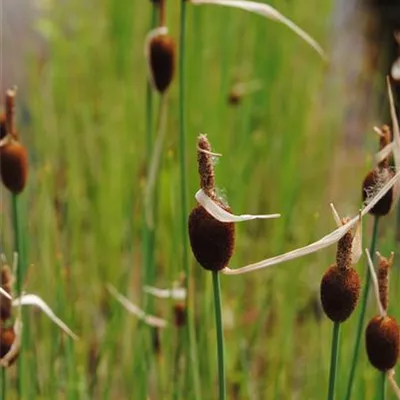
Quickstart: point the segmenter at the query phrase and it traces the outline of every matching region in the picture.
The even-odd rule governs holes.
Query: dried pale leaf
[[[152,295],[158,298],[163,299],[167,299],[182,300],[186,299],[186,297],[187,293],[185,288],[178,288],[178,287],[170,289],[162,289],[151,286],[144,286],[143,288],[144,292]]]
[[[386,312],[384,309],[380,300],[379,287],[379,285],[377,277],[373,263],[369,252],[368,249],[365,249],[365,254],[366,252],[368,264],[374,288],[374,292],[376,299],[377,305],[379,312],[380,316],[384,317],[385,315],[386,317]]]
[[[395,146],[394,142],[392,142],[386,146],[381,150],[375,154],[375,159],[377,163],[379,163],[383,161],[385,159],[390,156],[390,154],[394,151],[395,147]]]
[[[269,267],[288,261],[316,252],[332,245],[342,238],[348,231],[354,227],[361,217],[365,216],[394,185],[400,179],[400,170],[394,177],[389,180],[361,211],[360,213],[345,224],[325,236],[319,240],[301,248],[290,251],[281,255],[265,259],[259,262],[252,264],[233,270],[227,267],[222,270],[223,273],[229,275],[237,275],[246,273]]]
[[[114,286],[108,284],[106,287],[112,296],[129,312],[145,322],[147,325],[160,328],[165,328],[168,324],[166,320],[147,314],[141,309],[124,296],[120,294]]]
[[[10,300],[12,300],[12,299],[11,295],[2,288],[0,286],[0,294],[1,294]]]
[[[75,340],[79,337],[74,333],[71,330],[61,319],[57,317],[50,307],[38,296],[33,294],[23,294],[22,296],[13,300],[12,304],[14,307],[23,306],[36,306],[42,311],[61,329],[67,334]]]
[[[230,222],[239,222],[252,220],[257,219],[267,219],[276,218],[280,217],[280,214],[260,215],[250,215],[246,214],[242,215],[235,215],[228,212],[222,208],[217,204],[209,197],[205,193],[201,188],[195,195],[195,197],[199,204],[204,207],[208,213],[221,222],[227,223]]]
[[[331,210],[333,215],[333,217],[338,228],[342,226],[342,222],[340,217],[333,203],[330,203]]]
[[[362,218],[360,217],[356,225],[355,231],[352,244],[351,255],[351,262],[353,265],[357,263],[361,257],[362,255]]]
[[[208,4],[212,4],[242,9],[251,12],[258,14],[265,17],[282,23],[292,30],[313,48],[314,48],[323,59],[327,59],[323,50],[316,40],[298,26],[292,21],[279,12],[279,11],[267,4],[250,1],[236,0],[191,0],[191,3],[197,5]]]
[[[396,382],[394,377],[395,373],[394,369],[392,369],[387,372],[388,379],[394,393],[397,399],[400,400],[400,389]]]
[[[393,152],[396,169],[396,172],[400,170],[400,134],[399,125],[395,108],[393,95],[389,77],[387,77],[387,83],[390,108],[392,123],[393,138],[394,146]]]

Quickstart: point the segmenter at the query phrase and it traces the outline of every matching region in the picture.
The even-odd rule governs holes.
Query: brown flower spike
[[[368,324],[366,330],[365,342],[368,357],[371,364],[380,371],[389,371],[396,365],[399,355],[400,332],[398,324],[394,318],[387,315],[388,299],[388,273],[393,261],[393,252],[388,260],[377,252],[379,259],[378,279],[376,279],[372,263],[369,256],[369,262],[373,278],[376,282],[378,287],[376,290],[378,304],[380,309],[380,315],[373,317]]]
[[[26,184],[28,172],[28,157],[26,149],[19,143],[14,122],[14,105],[16,93],[15,90],[8,90],[6,94],[6,134],[0,143],[0,172],[3,183],[12,193],[19,194],[24,188]]]
[[[336,261],[326,272],[323,277],[321,282],[320,291],[321,302],[325,313],[333,322],[343,322],[348,319],[354,310],[358,301],[360,289],[360,278],[356,270],[351,267],[355,242],[356,236],[358,232],[354,235],[352,231],[349,231],[340,239],[337,246]],[[348,220],[344,218],[341,222],[343,226]]]
[[[189,235],[191,247],[194,255],[199,264],[205,269],[213,271],[220,271],[228,264],[234,250],[235,240],[235,226],[233,222],[221,222],[208,213],[202,205],[197,205],[192,211],[189,217]],[[197,156],[200,179],[200,186],[209,198],[220,205],[224,209],[229,212],[231,210],[222,204],[217,198],[215,192],[214,169],[210,143],[205,135],[200,135],[198,139],[198,149]]]

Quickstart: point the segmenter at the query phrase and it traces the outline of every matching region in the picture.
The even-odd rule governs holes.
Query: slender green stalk
[[[221,299],[221,295],[219,273],[215,271],[212,272],[213,278],[214,304],[215,308],[215,316],[217,340],[218,360],[219,391],[219,400],[226,400],[225,370],[224,359],[224,347],[223,326],[222,322]]]
[[[17,296],[20,296],[22,289],[22,265],[23,265],[22,261],[23,259],[21,238],[20,233],[20,226],[18,206],[19,201],[18,195],[12,194],[11,198],[12,206],[12,219],[14,235],[14,250],[18,256],[17,261],[16,284],[16,288]],[[23,354],[23,348],[24,340],[22,340],[20,352],[18,359],[17,391],[20,398],[23,398],[23,386],[24,367],[23,362],[24,358]],[[24,337],[24,333],[22,336]]]
[[[387,377],[385,372],[381,372],[379,378],[379,395],[378,399],[381,400],[385,400],[386,398],[386,385]]]
[[[180,17],[179,57],[179,146],[180,182],[181,218],[181,227],[182,258],[183,268],[185,272],[185,286],[188,292],[186,300],[187,318],[187,342],[190,349],[190,368],[185,369],[192,372],[193,385],[189,385],[194,388],[195,399],[201,400],[200,381],[198,366],[198,359],[196,343],[193,309],[191,307],[191,292],[189,287],[190,281],[190,275],[188,251],[187,230],[188,207],[187,200],[186,154],[185,115],[185,61],[186,39],[186,0],[181,0]]]
[[[331,351],[330,373],[329,382],[328,396],[328,400],[332,400],[334,399],[337,368],[338,360],[339,349],[340,337],[340,329],[341,325],[339,322],[335,322],[333,328],[332,344]]]
[[[360,347],[364,324],[367,302],[371,280],[370,272],[368,266],[366,269],[366,275],[363,296],[362,296],[360,313],[358,323],[354,348],[353,355],[351,363],[351,366],[345,400],[351,400],[352,385],[353,387],[355,373]],[[372,260],[374,260],[378,236],[379,217],[374,217],[373,229],[370,248],[370,252]]]
[[[4,368],[2,368],[1,373],[1,397],[2,399],[6,399],[6,369]]]

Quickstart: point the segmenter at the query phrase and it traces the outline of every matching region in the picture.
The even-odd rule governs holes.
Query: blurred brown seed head
[[[185,326],[186,322],[186,308],[184,304],[182,303],[177,303],[176,305],[175,303],[173,310],[174,314],[174,318],[175,326],[178,328]]]
[[[320,289],[321,302],[325,313],[333,322],[343,322],[349,318],[356,306],[359,298],[360,288],[360,278],[356,270],[350,267],[345,269],[339,268],[334,264],[327,270],[322,279]]]
[[[6,117],[4,113],[0,114],[0,140],[4,139],[7,133],[6,121]]]
[[[230,222],[226,223],[220,222],[212,216],[199,204],[192,211],[189,217],[189,235],[191,247],[194,255],[199,264],[205,269],[213,271],[219,271],[228,265],[230,259],[233,254],[235,242],[235,224]],[[231,211],[228,207],[225,211]]]
[[[394,171],[391,170],[389,164],[389,156],[378,163],[378,166],[369,172],[364,179],[362,186],[362,198],[364,202],[378,189],[394,176]],[[370,214],[377,216],[386,216],[390,211],[394,202],[395,192],[394,194],[395,189],[391,188],[381,200],[370,210]],[[379,139],[379,149],[382,150],[392,141],[392,134],[388,125],[384,125],[380,128]]]
[[[399,354],[399,344],[400,338],[399,327],[396,320],[394,318],[386,316],[385,317],[377,316],[372,318],[366,329],[365,343],[368,357],[371,364],[380,371],[387,371],[391,369],[396,365]]]
[[[393,252],[389,259],[384,257],[380,256],[378,272],[378,277],[379,295],[382,306],[385,311],[388,309],[389,297],[389,270],[391,269],[393,261]]]
[[[14,280],[10,269],[8,265],[2,265],[0,272],[1,282],[1,287],[8,293],[12,296],[12,288]],[[5,297],[6,296],[1,296],[0,303],[0,317],[1,321],[7,321],[11,316],[12,305],[11,300]]]
[[[16,338],[16,335],[13,327],[5,328],[2,327],[0,331],[0,357],[2,358],[10,351],[11,347],[14,342]],[[18,353],[10,360],[9,365],[11,365],[17,359],[18,355]]]
[[[11,138],[0,147],[0,172],[3,184],[13,193],[16,194],[21,193],[26,184],[28,172],[28,156],[25,147],[15,140]]]
[[[380,187],[394,176],[394,172],[387,168],[380,168],[378,167],[368,173],[363,182],[362,195],[363,202],[364,202],[371,197],[371,193],[375,192],[377,187]],[[369,213],[375,216],[384,216],[388,214],[391,210],[392,206],[394,202],[394,191],[392,187],[375,206],[371,209]]]
[[[160,34],[151,38],[149,46],[149,57],[150,67],[154,85],[160,93],[164,93],[168,88],[172,81],[175,71],[175,44],[173,40],[169,35],[164,34]]]

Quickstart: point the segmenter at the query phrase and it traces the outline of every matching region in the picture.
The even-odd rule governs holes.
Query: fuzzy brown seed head
[[[199,204],[192,211],[189,217],[189,235],[191,247],[194,255],[199,264],[205,269],[213,271],[219,271],[227,266],[234,250],[235,240],[235,227],[234,223],[228,223],[220,222],[212,216]],[[224,208],[228,211],[231,210]]]
[[[236,106],[240,104],[242,99],[242,94],[240,93],[236,90],[232,89],[229,94],[228,97],[228,103],[233,106]]]
[[[377,316],[372,318],[366,329],[365,343],[368,356],[370,363],[376,368],[381,371],[386,371],[392,369],[396,364],[399,354],[399,348],[400,336],[399,327],[396,320],[394,318],[386,316],[385,317]]]
[[[358,274],[353,268],[341,269],[334,264],[327,270],[322,279],[320,289],[321,302],[325,313],[333,322],[343,322],[350,317],[356,306],[358,301],[360,289],[360,278]]]
[[[182,303],[177,303],[179,304],[175,304],[173,310],[174,314],[174,318],[175,326],[178,328],[185,326],[186,322],[186,308],[184,304]]]
[[[197,152],[198,170],[200,178],[200,186],[209,198],[215,199],[215,180],[213,159],[211,154],[212,150],[211,145],[208,140],[206,135],[201,134],[198,138],[198,150]]]
[[[8,293],[12,296],[13,277],[10,269],[7,265],[3,265],[0,271],[1,283],[1,287]],[[6,298],[5,296],[1,296],[0,301],[0,320],[5,321],[11,317],[12,304],[10,299]]]
[[[381,168],[377,167],[368,173],[363,182],[362,189],[362,198],[364,202],[371,197],[371,194],[376,192],[376,188],[382,186],[389,180],[393,177],[394,173],[388,168]],[[387,215],[390,211],[393,205],[394,195],[393,188],[391,188],[383,197],[369,212],[371,214],[375,216],[383,216]]]
[[[380,256],[378,272],[378,277],[379,295],[382,306],[385,311],[388,307],[389,297],[389,270],[391,269],[393,261],[393,252],[392,256],[388,259],[384,257]]]
[[[10,351],[11,347],[14,342],[16,338],[16,335],[13,327],[3,328],[5,327],[1,326],[0,331],[0,358],[2,358]],[[17,358],[19,353],[17,352],[9,361],[8,366],[12,365]]]
[[[21,192],[24,188],[27,180],[28,170],[28,158],[26,149],[18,142],[14,140],[11,140],[0,147],[0,172],[3,183],[12,193],[17,194]]]
[[[156,88],[160,93],[164,93],[169,86],[173,78],[175,70],[175,44],[172,38],[167,35],[161,34],[152,38],[150,42],[149,61],[154,84]]]

